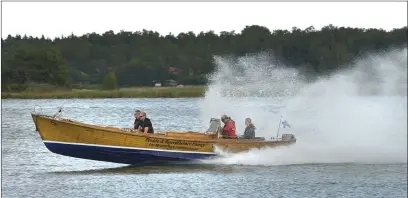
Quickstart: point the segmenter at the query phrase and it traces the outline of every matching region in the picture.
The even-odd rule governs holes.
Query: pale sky
[[[214,30],[216,34],[222,31],[229,31],[234,30],[239,33],[246,25],[259,25],[268,27],[272,31],[276,29],[290,29],[294,26],[304,29],[309,26],[313,26],[317,29],[329,24],[340,26],[367,28],[381,28],[387,30],[407,26],[407,2],[401,2],[37,2],[2,2],[2,38],[6,38],[8,34],[14,35],[18,34],[23,35],[39,36],[43,35],[51,38],[70,35],[70,34],[81,35],[92,32],[101,33],[112,30],[116,33],[121,30],[130,31],[136,31],[144,29],[157,31],[164,36],[170,32],[176,35],[181,32],[192,31],[196,33],[203,31]]]

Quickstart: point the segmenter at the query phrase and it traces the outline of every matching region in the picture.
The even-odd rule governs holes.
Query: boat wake
[[[291,128],[281,129],[281,133],[293,133],[298,138],[297,143],[288,148],[276,148],[254,149],[243,153],[233,154],[217,151],[221,157],[205,161],[201,163],[257,165],[279,165],[317,163],[407,163],[407,48],[390,51],[382,54],[367,55],[356,60],[352,65],[351,69],[339,72],[327,78],[321,79],[311,83],[304,81],[300,72],[294,69],[284,69],[276,65],[274,59],[264,54],[236,58],[215,57],[215,62],[218,69],[210,78],[211,84],[201,105],[201,113],[203,126],[208,125],[208,117],[218,117],[222,114],[228,114],[237,122],[237,134],[242,134],[244,129],[244,121],[245,117],[251,117],[257,128],[256,136],[263,136],[268,139],[276,134],[280,115],[291,124]]]

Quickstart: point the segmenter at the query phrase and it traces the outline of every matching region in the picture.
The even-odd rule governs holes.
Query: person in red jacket
[[[235,121],[232,120],[229,116],[225,115],[224,114],[221,118],[221,120],[224,124],[223,133],[223,138],[234,139],[239,138],[236,135],[236,130]]]

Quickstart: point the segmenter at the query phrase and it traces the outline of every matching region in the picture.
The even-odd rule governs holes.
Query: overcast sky
[[[407,22],[407,2],[256,2],[247,3],[241,2],[129,2],[42,2],[37,3],[25,2],[2,2],[2,37],[6,38],[8,34],[14,35],[18,34],[23,35],[41,36],[43,34],[47,37],[53,38],[71,34],[80,35],[93,32],[102,33],[112,29],[115,33],[121,30],[130,31],[136,31],[144,29],[158,31],[162,36],[171,32],[176,35],[181,32],[191,31],[196,32],[212,30],[216,32],[234,30],[239,33],[246,25],[260,25],[268,27],[271,31],[275,29],[291,29],[294,25],[302,29],[312,25],[317,29],[330,23],[337,26],[345,26],[365,28],[381,28],[389,30],[406,26]]]

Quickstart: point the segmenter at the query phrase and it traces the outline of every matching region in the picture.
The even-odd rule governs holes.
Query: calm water
[[[36,133],[30,115],[36,105],[41,105],[43,113],[54,113],[59,106],[64,106],[64,114],[74,119],[91,123],[124,127],[131,127],[133,122],[132,113],[135,108],[145,109],[155,125],[156,130],[168,129],[173,130],[200,130],[198,99],[103,99],[87,100],[2,100],[2,197],[263,197],[393,197],[407,197],[407,164],[315,164],[268,166],[255,165],[247,166],[235,164],[203,164],[167,165],[143,167],[132,167],[109,163],[89,161],[61,156],[52,153],[47,150]]]

